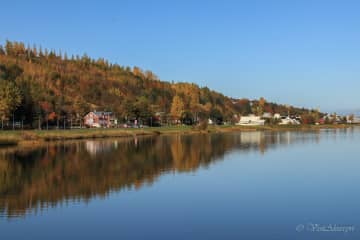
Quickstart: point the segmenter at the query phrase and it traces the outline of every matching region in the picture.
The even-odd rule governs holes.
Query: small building
[[[322,125],[326,123],[326,122],[325,118],[320,118],[318,122],[319,125]]]
[[[107,112],[99,111],[101,112],[96,111],[90,112],[84,116],[84,124],[86,127],[93,128],[108,128],[113,127],[117,125],[117,120],[114,116],[112,112]]]
[[[239,121],[236,125],[249,126],[260,126],[265,125],[265,120],[261,119],[261,117],[253,115],[248,115],[250,116],[242,116]]]
[[[334,114],[328,114],[325,116],[325,120],[326,118],[328,122],[335,123],[342,123],[344,119],[342,116],[336,114],[336,113]]]
[[[279,113],[275,113],[273,117],[275,119],[281,119],[281,115]]]
[[[299,118],[298,118],[287,116],[288,117],[283,117],[279,120],[281,120],[279,123],[279,125],[300,125],[301,123]]]
[[[273,117],[272,113],[268,112],[267,112],[263,113],[263,114],[262,118],[265,119],[269,119],[273,118]]]
[[[359,124],[360,122],[360,117],[358,117],[353,115],[351,116],[346,116],[347,123],[350,124]]]

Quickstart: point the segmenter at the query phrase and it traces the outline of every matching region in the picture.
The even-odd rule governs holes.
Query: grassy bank
[[[209,126],[207,130],[198,130],[188,126],[179,126],[155,128],[133,129],[84,129],[62,130],[38,130],[16,131],[0,131],[0,146],[7,146],[21,144],[33,144],[40,142],[62,140],[91,139],[98,138],[121,137],[129,137],[173,134],[188,134],[211,133],[246,131],[302,131],[326,129],[337,129],[350,127],[353,125],[342,124],[337,125],[294,125],[282,126],[278,125],[268,126]]]
[[[162,128],[155,128],[133,129],[83,129],[61,130],[37,130],[15,131],[0,131],[0,146],[5,146],[21,144],[35,144],[41,142],[63,140],[90,139],[103,138],[116,138],[125,137],[148,136],[153,136],[166,133],[172,134],[177,133],[187,133],[191,131],[191,127],[166,127]]]

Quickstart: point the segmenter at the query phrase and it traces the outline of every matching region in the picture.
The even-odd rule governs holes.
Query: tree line
[[[1,121],[13,121],[20,122],[30,128],[53,126],[59,127],[70,122],[81,124],[82,118],[87,112],[95,110],[102,111],[112,111],[121,123],[137,119],[148,125],[156,115],[162,117],[161,121],[191,124],[210,118],[217,123],[237,121],[238,116],[252,113],[259,114],[265,112],[286,114],[290,111],[294,114],[303,114],[312,112],[306,109],[266,102],[264,98],[256,100],[230,98],[220,93],[192,83],[173,83],[162,81],[151,71],[145,71],[136,66],[132,68],[111,63],[104,58],[92,59],[87,54],[81,55],[68,55],[59,51],[44,49],[34,46],[26,46],[21,42],[6,41],[4,46],[0,45],[0,115]]]

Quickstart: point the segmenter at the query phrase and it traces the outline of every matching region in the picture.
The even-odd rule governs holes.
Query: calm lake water
[[[360,239],[360,128],[342,130],[326,130],[311,132],[253,132],[201,135],[148,137],[132,139],[93,140],[50,144],[31,149],[10,148],[0,149],[0,239],[193,239]]]

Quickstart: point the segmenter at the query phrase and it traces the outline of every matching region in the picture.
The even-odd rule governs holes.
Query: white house
[[[241,117],[239,122],[235,125],[250,126],[260,126],[265,124],[265,120],[261,119],[261,117],[253,115],[248,115],[250,116],[243,116]]]
[[[360,122],[360,117],[352,116],[354,117],[348,116],[346,116],[347,122],[349,124],[359,124]]]
[[[262,118],[266,119],[270,119],[274,117],[273,116],[271,113],[267,112],[263,113],[263,114]]]
[[[282,116],[278,113],[275,113],[273,117],[275,119],[280,119],[281,117]]]
[[[287,117],[282,117],[281,119],[281,123],[280,121],[279,125],[299,125],[300,123],[300,121],[296,119],[292,118],[291,119],[288,115]]]

